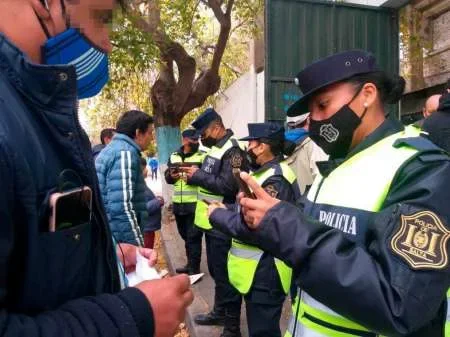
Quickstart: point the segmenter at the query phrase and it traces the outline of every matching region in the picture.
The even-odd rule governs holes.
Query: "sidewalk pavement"
[[[208,272],[206,260],[205,246],[203,240],[203,246],[201,267],[201,271],[205,274],[200,282],[193,285],[193,289],[195,297],[193,304],[188,308],[188,312],[186,318],[186,323],[191,337],[219,337],[223,327],[200,326],[195,324],[193,320],[196,314],[209,312],[212,308],[214,295],[214,283]],[[178,234],[174,216],[165,209],[163,216],[163,223],[161,233],[163,247],[166,255],[166,259],[170,273],[175,275],[175,268],[186,265],[184,242]],[[281,326],[282,336],[286,330],[289,314],[289,306],[290,301],[286,300],[284,307],[280,324]],[[245,306],[242,306],[241,329],[242,337],[248,337],[248,332],[245,313]]]

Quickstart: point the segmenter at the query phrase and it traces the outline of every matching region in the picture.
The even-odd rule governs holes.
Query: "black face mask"
[[[309,132],[309,136],[317,145],[323,149],[325,153],[329,154],[331,158],[343,158],[348,154],[353,137],[354,132],[361,123],[368,108],[366,108],[361,118],[348,106],[356,97],[360,93],[360,89],[349,103],[345,105],[332,116],[329,119],[318,121],[310,119]]]
[[[247,158],[250,165],[251,170],[254,171],[260,168],[260,165],[256,162],[257,158],[256,154],[254,153],[252,149],[251,149],[247,151]]]
[[[199,143],[191,143],[189,144],[190,152],[192,153],[197,152],[199,148]]]
[[[206,147],[211,148],[215,145],[216,145],[217,142],[218,141],[210,136],[206,137],[202,137],[201,139],[202,145]]]

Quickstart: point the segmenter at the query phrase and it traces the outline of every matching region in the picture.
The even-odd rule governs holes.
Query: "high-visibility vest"
[[[174,192],[172,201],[175,203],[193,203],[197,202],[198,188],[197,186],[188,185],[183,179],[178,179],[174,185]],[[186,157],[184,161],[178,152],[174,152],[170,157],[170,164],[187,163],[202,163],[204,158],[204,154],[200,152],[196,152],[196,153],[188,157]]]
[[[228,273],[230,282],[240,293],[245,295],[250,291],[259,262],[265,252],[257,247],[240,242],[236,239],[232,239],[232,245],[228,257]],[[282,175],[291,185],[296,197],[300,197],[300,192],[294,172],[285,162],[281,162],[275,167],[271,167],[261,172],[251,173],[259,185],[263,185],[266,180],[275,175]],[[292,269],[279,259],[275,258],[275,263],[282,285],[284,292],[287,294],[290,288],[292,273]]]
[[[447,292],[447,309],[446,316],[445,329],[445,333],[444,337],[450,337],[450,288]]]
[[[207,215],[208,205],[202,200],[206,200],[211,202],[214,201],[223,202],[223,196],[211,192],[205,188],[198,186],[198,197],[195,214],[194,224],[198,227],[204,230],[208,230],[213,229],[209,221],[208,214]],[[204,169],[204,165],[208,165],[208,156],[214,160],[221,161],[223,156],[227,151],[233,147],[238,147],[242,150],[245,149],[244,145],[233,137],[230,137],[226,143],[221,147],[213,146],[209,152],[206,155],[201,169]]]
[[[383,139],[345,161],[330,173],[327,178],[317,177],[307,196],[308,203],[319,209],[325,205],[330,209],[334,207],[339,208],[343,207],[352,209],[356,212],[380,212],[392,182],[398,171],[404,163],[420,152],[416,149],[408,146],[398,145],[394,147],[394,143],[401,138],[418,137],[421,131],[414,127],[406,127],[404,131],[394,134]],[[297,297],[292,308],[293,312],[285,337],[335,337],[380,336],[361,325],[350,320],[340,315],[315,299],[305,291],[298,289],[301,299]],[[346,223],[345,228],[339,228],[349,233],[354,232],[353,224]],[[313,213],[312,217],[320,217]]]

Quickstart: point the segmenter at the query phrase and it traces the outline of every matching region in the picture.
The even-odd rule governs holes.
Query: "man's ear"
[[[52,0],[30,0],[31,5],[34,10],[39,17],[43,20],[48,20],[50,17],[49,6],[49,2]]]

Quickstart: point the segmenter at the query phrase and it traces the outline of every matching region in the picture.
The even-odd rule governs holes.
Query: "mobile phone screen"
[[[73,227],[90,221],[91,217],[92,191],[88,188],[64,195],[58,198],[55,207],[55,230],[61,230]]]

